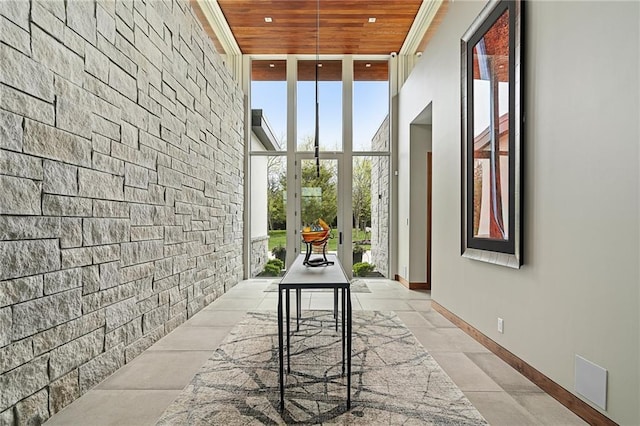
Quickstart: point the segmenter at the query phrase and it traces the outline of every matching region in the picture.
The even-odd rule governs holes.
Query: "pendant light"
[[[319,179],[320,175],[319,145],[319,92],[318,83],[319,75],[318,77],[319,69],[319,50],[320,28],[320,0],[317,0],[316,21],[316,51],[315,74],[315,126],[314,149],[314,155],[316,164],[317,176]]]

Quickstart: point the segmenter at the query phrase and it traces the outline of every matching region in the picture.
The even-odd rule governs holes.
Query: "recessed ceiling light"
[[[371,63],[366,63],[365,66],[366,67],[368,68],[371,67]]]
[[[272,17],[268,17],[268,16],[264,18],[265,22],[269,23],[273,22],[273,21]]]
[[[317,63],[319,64],[316,66],[321,67],[324,65],[322,63]]]
[[[275,66],[275,64],[271,63],[269,65],[270,68],[274,68]]]
[[[374,17],[369,17],[368,20],[369,23],[374,23],[376,22],[376,18]]]

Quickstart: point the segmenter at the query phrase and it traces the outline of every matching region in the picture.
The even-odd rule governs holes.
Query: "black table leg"
[[[345,336],[346,332],[345,327],[345,302],[346,304],[345,295],[346,289],[342,288],[344,289],[341,289],[342,295],[342,308],[341,312],[342,324],[342,374],[344,377],[345,371],[345,354],[346,356],[345,347]]]
[[[283,410],[284,408],[284,377],[283,370],[284,372],[283,347],[283,331],[282,316],[283,312],[282,305],[282,290],[278,289],[278,330],[279,352],[279,377],[280,399],[280,409]]]
[[[347,409],[351,409],[351,361],[352,339],[352,307],[350,289],[348,288],[346,289],[347,295],[347,360]]]
[[[299,326],[301,314],[301,289],[296,289],[296,314],[297,318],[296,327],[296,331],[299,331]]]
[[[287,354],[287,374],[291,373],[290,372],[290,290],[286,288],[286,332]]]
[[[336,333],[338,330],[338,290],[336,287],[334,290],[334,311],[335,327]]]

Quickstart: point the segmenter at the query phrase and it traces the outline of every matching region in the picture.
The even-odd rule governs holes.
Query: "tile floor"
[[[264,292],[270,281],[264,280],[248,280],[240,283],[200,312],[48,421],[47,425],[154,425],[167,406],[174,400],[235,324],[250,310],[275,310],[277,305],[277,292]],[[386,280],[367,280],[371,293],[352,293],[353,310],[394,310],[421,343],[431,354],[491,425],[573,425],[586,424],[576,416],[431,308],[429,292],[408,290],[397,282]],[[303,291],[303,309],[333,309],[333,293]]]

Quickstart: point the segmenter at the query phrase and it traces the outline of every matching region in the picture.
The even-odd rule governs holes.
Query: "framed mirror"
[[[465,257],[515,268],[522,266],[522,139],[524,118],[522,96],[522,47],[523,1],[492,0],[485,7],[461,39],[461,89],[462,143],[461,178],[462,188],[461,253]]]

